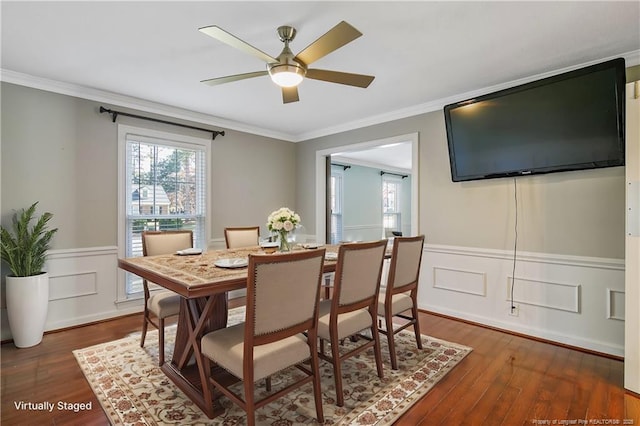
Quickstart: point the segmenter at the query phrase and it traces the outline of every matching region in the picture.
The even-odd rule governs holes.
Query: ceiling
[[[346,165],[350,164],[383,169],[386,171],[397,171],[410,174],[412,171],[412,146],[411,142],[403,142],[399,143],[386,144],[371,148],[337,153],[332,155],[332,161],[341,164]]]
[[[640,2],[420,2],[321,2],[308,1],[286,2],[190,2],[2,1],[2,80],[119,105],[291,141],[299,141],[437,109],[449,103],[570,68],[618,56],[626,57],[628,66],[640,63]],[[265,69],[263,62],[199,32],[197,28],[215,24],[274,57],[283,49],[275,29],[281,25],[292,25],[299,31],[290,48],[297,53],[343,19],[360,30],[363,36],[314,63],[313,67],[377,76],[367,90],[308,79],[299,86],[300,101],[283,105],[279,89],[266,76],[212,87],[199,83],[204,79]]]

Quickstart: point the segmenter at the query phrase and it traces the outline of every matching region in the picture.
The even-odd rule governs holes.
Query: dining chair
[[[417,293],[424,239],[424,235],[413,237],[395,237],[394,242],[386,287],[380,291],[378,303],[378,315],[384,318],[385,327],[380,329],[381,333],[387,336],[392,369],[397,371],[398,365],[394,339],[394,335],[408,327],[413,326],[418,349],[422,349],[422,344],[418,317],[417,300]],[[401,325],[394,327],[393,317],[401,318],[406,321]],[[410,316],[407,311],[411,312]]]
[[[387,241],[382,240],[372,242],[341,244],[338,251],[332,298],[321,302],[319,308],[318,333],[320,340],[320,357],[333,365],[336,393],[336,405],[344,406],[344,399],[342,383],[341,363],[345,360],[373,347],[378,376],[383,379],[382,358],[377,323],[377,307],[382,267]],[[340,352],[340,341],[368,329],[371,331],[371,337],[356,340],[364,343],[342,354]],[[324,341],[330,341],[331,355],[324,355]]]
[[[214,389],[221,392],[246,412],[248,425],[255,425],[255,410],[312,381],[318,423],[324,423],[317,344],[318,306],[325,248],[274,255],[249,255],[245,322],[207,333],[201,340],[204,369],[209,374],[208,379]],[[254,384],[261,379],[268,379],[274,374],[291,366],[295,366],[305,373],[302,378],[259,400],[254,393]],[[228,387],[228,380],[221,380],[211,374],[212,362],[243,381],[244,397]],[[309,365],[304,364],[309,359]]]
[[[143,280],[144,304],[144,314],[141,341],[141,347],[144,347],[148,324],[152,325],[158,329],[159,339],[159,365],[164,364],[164,335],[165,319],[178,314],[180,309],[180,296],[169,290],[156,291],[150,292],[148,280]],[[142,240],[143,256],[151,256],[174,253],[177,251],[193,247],[193,234],[191,230],[180,230],[176,231],[142,231]],[[151,317],[152,313],[156,320]]]
[[[228,227],[224,229],[226,246],[227,249],[247,247],[259,245],[259,226],[254,226],[250,227]]]

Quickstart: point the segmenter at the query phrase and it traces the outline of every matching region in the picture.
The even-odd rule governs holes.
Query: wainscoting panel
[[[79,272],[75,274],[60,275],[50,277],[50,287],[49,302],[54,301],[71,298],[98,294],[97,275],[97,271],[91,271],[89,272]]]
[[[434,287],[436,288],[464,293],[473,294],[481,296],[486,296],[486,273],[482,272],[470,271],[440,267],[433,267],[433,276]]]
[[[417,305],[422,309],[514,332],[617,356],[624,356],[624,260],[522,252],[518,253],[515,268],[515,285],[513,289],[513,302],[518,309],[511,313],[511,282],[514,275],[513,251],[426,244],[424,248]]]
[[[520,278],[516,278],[513,294],[513,301],[530,305],[579,313],[579,305],[580,285],[576,284],[568,284],[553,282],[548,282],[530,279]],[[511,300],[511,285],[513,278],[508,276],[507,285],[507,295],[506,300]]]
[[[607,318],[616,320],[625,321],[625,291],[614,290],[610,288],[607,288],[607,297],[608,305]]]
[[[44,330],[48,331],[97,321],[130,313],[142,311],[143,300],[130,301],[119,306],[115,303],[117,292],[117,247],[94,247],[86,248],[50,251],[45,270],[49,271],[50,279],[49,300],[47,320]],[[5,341],[11,337],[4,305],[0,313],[2,319],[1,334],[0,338]]]

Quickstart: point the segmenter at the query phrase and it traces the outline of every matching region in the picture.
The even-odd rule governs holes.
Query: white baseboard
[[[611,344],[606,342],[600,342],[590,338],[586,339],[577,338],[573,335],[555,333],[544,329],[515,325],[511,323],[484,316],[479,316],[455,310],[444,309],[438,306],[430,305],[421,305],[419,308],[426,311],[460,319],[506,331],[517,333],[536,338],[598,352],[622,357],[624,354],[624,346]]]

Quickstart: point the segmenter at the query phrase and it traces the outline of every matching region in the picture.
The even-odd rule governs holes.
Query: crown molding
[[[294,142],[296,138],[291,135],[266,129],[189,110],[116,93],[75,84],[57,81],[0,68],[0,81],[55,93],[100,102],[106,103],[112,106],[131,108],[136,110],[218,127],[228,130],[233,130],[290,142]]]
[[[607,57],[553,71],[535,75],[492,86],[487,87],[376,115],[363,119],[298,134],[289,134],[266,129],[189,110],[149,101],[142,99],[84,86],[52,80],[0,68],[0,81],[52,92],[110,104],[111,105],[130,108],[146,112],[252,134],[290,142],[300,142],[371,126],[441,110],[445,105],[489,93],[537,80],[558,74],[620,57],[624,58],[627,66],[640,65],[640,49]]]
[[[625,58],[626,67],[640,65],[640,50],[636,50],[564,68],[515,80],[508,82],[471,91],[397,110],[340,125],[299,134],[297,135],[296,142],[308,140],[371,126],[383,123],[415,116],[439,110],[448,104],[475,97],[555,75],[620,57]]]

